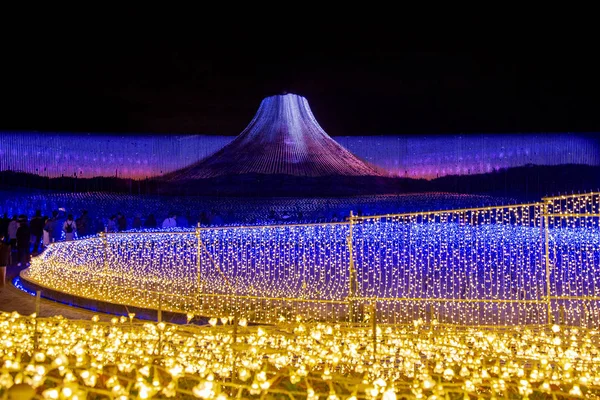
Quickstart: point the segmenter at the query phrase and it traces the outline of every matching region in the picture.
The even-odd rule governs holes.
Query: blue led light
[[[19,276],[18,276],[14,278],[12,282],[13,286],[22,291],[30,295],[35,296],[36,296],[36,292],[31,290],[24,286]]]

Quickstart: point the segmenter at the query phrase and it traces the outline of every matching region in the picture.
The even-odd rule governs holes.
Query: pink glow
[[[555,134],[529,133],[527,134],[480,134],[458,135],[424,135],[335,137],[339,143],[362,158],[373,163],[389,172],[391,176],[428,179],[449,175],[468,175],[486,173],[501,169],[521,166],[529,164],[536,165],[556,165],[571,164],[600,165],[600,142],[589,135],[563,133]]]
[[[577,164],[600,165],[600,147],[597,140],[583,135],[563,133],[559,134],[519,134],[441,135],[422,136],[410,135],[335,137],[336,141],[359,157],[387,171],[394,176],[430,179],[450,174],[472,174],[489,172],[494,169],[515,167],[528,164],[543,165]],[[73,176],[88,178],[99,176],[114,176],[137,179],[160,176],[187,166],[218,151],[234,139],[228,136],[194,135],[181,136],[173,135],[121,135],[42,133],[29,132],[15,133],[0,132],[0,171],[10,170],[26,172],[50,177]]]
[[[20,171],[50,177],[69,177],[90,178],[99,176],[141,179],[165,176],[183,178],[208,177],[231,173],[274,173],[311,176],[338,174],[343,175],[388,175],[401,177],[431,179],[447,175],[461,175],[485,173],[500,169],[527,165],[554,165],[571,164],[600,165],[600,143],[592,135],[567,133],[553,134],[536,133],[520,134],[417,135],[360,136],[339,136],[333,139],[319,126],[305,98],[291,94],[264,98],[255,116],[246,129],[236,137],[208,135],[166,135],[12,132],[0,132],[0,171]]]

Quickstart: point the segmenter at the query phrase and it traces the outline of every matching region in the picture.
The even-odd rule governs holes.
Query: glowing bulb
[[[573,395],[574,396],[578,396],[578,397],[582,396],[582,393],[580,387],[577,385],[573,385],[573,386],[569,392],[569,394]]]
[[[49,399],[58,399],[59,397],[59,392],[58,390],[53,388],[54,389],[48,389],[44,391],[43,392],[42,394],[44,398]]]
[[[383,393],[382,400],[396,400],[396,394],[394,390],[390,388],[391,389],[388,389]]]

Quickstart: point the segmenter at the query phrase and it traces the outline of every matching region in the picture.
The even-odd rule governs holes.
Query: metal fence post
[[[545,243],[545,269],[546,289],[547,311],[547,321],[549,325],[553,323],[553,318],[551,304],[551,295],[550,272],[549,249],[549,213],[548,200],[544,200],[543,207],[543,217],[544,229],[543,231]]]
[[[108,254],[107,255],[108,250],[107,237],[107,232],[100,232],[99,235],[102,241],[103,245],[103,268],[104,274],[108,274],[108,262],[107,258]]]
[[[158,305],[157,314],[157,321],[158,323],[162,322],[162,293],[159,293]]]
[[[371,308],[372,328],[373,353],[375,358],[377,357],[377,303],[375,300],[372,304]]]
[[[38,317],[40,314],[41,296],[41,290],[37,290],[36,293],[35,308],[35,312]]]
[[[350,211],[349,220],[349,233],[347,238],[349,254],[349,283],[348,302],[349,318],[349,322],[354,322],[355,319],[354,300],[356,288],[356,284],[355,279],[356,279],[353,253],[353,226],[354,218],[353,213],[354,212]]]
[[[202,298],[201,275],[201,238],[200,234],[201,230],[199,221],[195,229],[195,232],[197,240],[197,261],[196,265],[197,269],[197,281],[198,289],[197,287],[198,295],[197,293],[198,299],[198,309],[200,314],[202,314],[202,309],[203,305]]]
[[[560,305],[559,308],[559,324],[564,325],[566,322],[566,312],[565,307],[564,305]]]

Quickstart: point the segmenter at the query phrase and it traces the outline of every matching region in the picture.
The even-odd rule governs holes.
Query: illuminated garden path
[[[21,290],[13,286],[11,282],[14,277],[18,275],[19,267],[13,265],[8,268],[5,287],[0,287],[0,311],[9,312],[17,312],[22,315],[30,315],[34,313],[36,308],[36,297]],[[51,317],[60,315],[69,319],[89,319],[96,314],[103,321],[110,321],[113,315],[100,313],[85,309],[71,306],[42,298],[40,301],[40,317]]]

